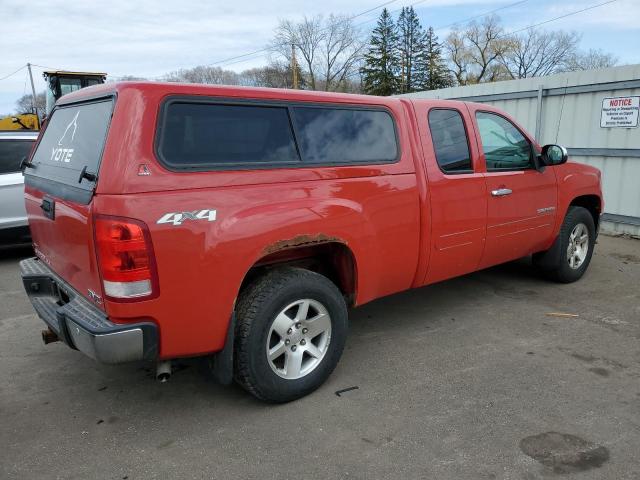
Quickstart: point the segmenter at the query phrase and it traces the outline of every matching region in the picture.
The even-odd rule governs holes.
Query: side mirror
[[[568,158],[568,153],[566,148],[558,145],[552,144],[548,144],[543,147],[540,157],[542,161],[546,166],[550,166],[559,165],[567,162]]]

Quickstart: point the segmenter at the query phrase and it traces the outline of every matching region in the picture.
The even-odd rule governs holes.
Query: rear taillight
[[[143,222],[133,219],[100,215],[95,217],[94,230],[98,262],[103,283],[104,293],[106,297],[116,301],[153,298],[158,295],[158,283],[153,250],[149,232],[147,227]]]

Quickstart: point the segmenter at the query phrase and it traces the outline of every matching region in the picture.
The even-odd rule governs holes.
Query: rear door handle
[[[55,200],[45,197],[42,201],[40,207],[43,211],[45,217],[50,219],[53,220],[55,219]]]
[[[493,190],[491,191],[491,195],[495,197],[510,195],[512,192],[512,190],[507,188],[498,188],[500,189]]]

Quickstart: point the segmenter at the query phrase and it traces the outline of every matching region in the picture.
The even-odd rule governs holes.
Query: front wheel
[[[320,386],[334,369],[343,351],[347,332],[347,308],[341,293],[333,283],[322,275],[300,268],[281,268],[270,272],[254,281],[240,296],[236,310],[237,317],[235,351],[235,379],[245,389],[260,399],[273,402],[284,402],[293,400],[308,394]]]
[[[549,251],[533,255],[534,264],[538,265],[550,278],[563,283],[568,283],[576,281],[582,277],[590,264],[596,238],[596,230],[593,218],[590,212],[583,207],[571,206],[568,211],[563,223],[558,237]]]

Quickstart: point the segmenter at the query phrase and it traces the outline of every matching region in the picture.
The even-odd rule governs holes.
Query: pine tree
[[[453,86],[454,82],[451,74],[442,56],[442,45],[439,43],[438,38],[435,34],[433,28],[429,27],[426,33],[424,43],[424,69],[420,84],[420,88],[426,90],[431,90]]]
[[[386,7],[382,12],[376,26],[371,35],[370,46],[364,57],[365,64],[361,71],[363,78],[363,86],[365,93],[369,94],[386,96],[398,93],[399,89],[398,72],[399,68],[398,39],[397,28]]]
[[[418,90],[424,76],[426,67],[425,58],[425,34],[417,15],[412,7],[403,7],[399,16],[397,24],[399,33],[399,47],[401,59],[401,92],[406,93]]]

